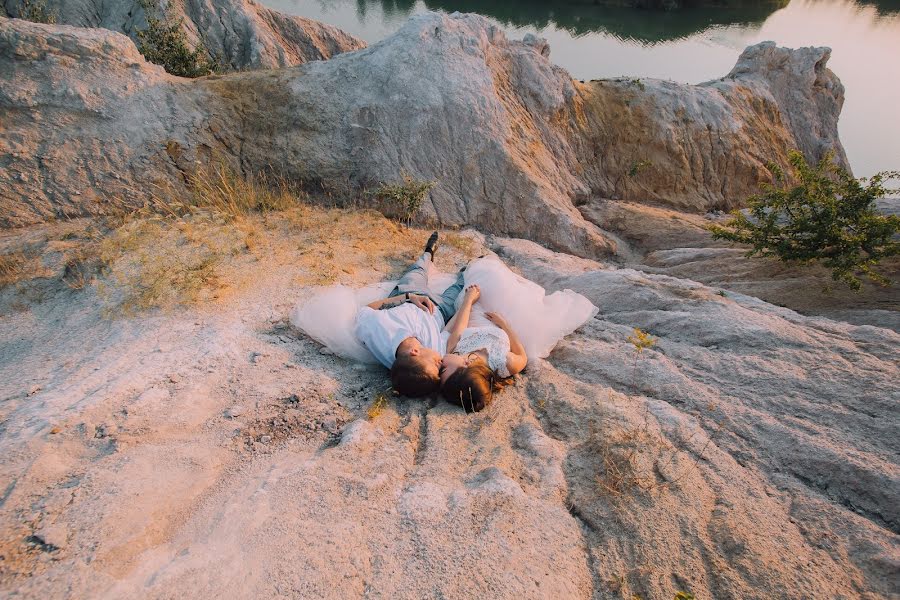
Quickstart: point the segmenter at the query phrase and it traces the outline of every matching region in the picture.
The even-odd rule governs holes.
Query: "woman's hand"
[[[465,293],[464,300],[470,303],[470,304],[474,304],[480,297],[480,287],[476,284],[472,284],[466,288]]]
[[[492,323],[498,327],[502,329],[506,330],[510,329],[510,326],[503,316],[496,312],[485,312],[485,317]]]

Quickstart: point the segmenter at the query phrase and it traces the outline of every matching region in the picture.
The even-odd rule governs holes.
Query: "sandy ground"
[[[808,317],[738,294],[724,294],[694,282],[621,270],[547,251],[527,241],[495,239],[486,242],[516,269],[551,289],[569,287],[589,296],[602,312],[543,361],[537,361],[484,412],[471,416],[442,402],[389,398],[381,410],[371,408],[389,385],[384,371],[335,358],[288,325],[287,313],[323,280],[364,284],[392,277],[411,258],[428,232],[387,227],[373,217],[351,231],[334,215],[315,218],[297,233],[262,233],[220,269],[217,292],[193,305],[123,314],[114,307],[123,297],[94,282],[77,291],[50,277],[38,286],[4,290],[0,334],[0,593],[7,597],[134,598],[214,597],[371,598],[671,598],[680,591],[702,598],[885,598],[899,595],[900,550],[897,333]],[[443,253],[440,266],[451,270],[483,247],[475,235]],[[639,356],[626,339],[635,326],[650,332],[656,343]],[[74,224],[28,230],[33,239],[55,240]]]

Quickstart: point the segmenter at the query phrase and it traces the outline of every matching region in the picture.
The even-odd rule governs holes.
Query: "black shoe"
[[[435,252],[439,245],[438,242],[438,237],[439,235],[437,231],[434,231],[429,238],[427,242],[425,247],[424,252],[430,253],[432,261],[434,260]]]

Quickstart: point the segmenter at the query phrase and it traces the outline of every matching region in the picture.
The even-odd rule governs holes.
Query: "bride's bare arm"
[[[524,347],[515,332],[506,320],[499,313],[493,312],[486,312],[485,315],[491,322],[505,331],[510,341],[510,351],[507,357],[507,369],[511,376],[521,372],[527,364],[528,358]]]
[[[449,333],[447,348],[448,353],[454,351],[463,331],[468,327],[472,306],[480,296],[480,289],[476,283],[466,288],[464,299],[460,308],[447,324],[446,328]]]

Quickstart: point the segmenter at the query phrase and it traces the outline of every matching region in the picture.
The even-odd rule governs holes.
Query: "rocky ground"
[[[65,256],[87,235],[84,221],[41,226],[3,237],[4,251],[25,239],[41,252],[44,277],[7,285],[0,296],[0,365],[2,498],[0,502],[0,588],[10,597],[362,597],[671,598],[680,591],[702,598],[886,598],[900,593],[898,426],[898,334],[886,329],[807,317],[741,294],[556,253],[524,240],[448,233],[441,265],[447,271],[489,246],[518,271],[551,289],[575,288],[600,307],[599,315],[528,370],[481,414],[469,415],[440,401],[416,401],[392,397],[384,371],[339,360],[289,326],[286,315],[320,282],[366,283],[392,277],[428,234],[400,228],[372,214],[309,210],[300,215],[267,218],[254,238],[217,265],[216,286],[189,306],[122,312],[128,279],[114,276],[121,264],[78,289],[65,284]],[[655,343],[640,354],[628,339],[636,326],[649,332]]]
[[[900,432],[896,287],[822,293],[828,273],[740,257],[744,250],[713,242],[704,228],[757,189],[766,161],[782,162],[791,147],[813,160],[830,150],[845,164],[836,129],[844,88],[827,66],[828,48],[786,49],[764,43],[747,49],[726,78],[696,86],[633,78],[579,83],[549,61],[547,43],[533,36],[512,42],[480,16],[428,14],[416,16],[397,34],[370,48],[296,67],[183,80],[145,62],[129,38],[103,29],[42,25],[0,17],[0,361],[0,595],[6,597],[599,598],[890,598],[900,596]],[[437,182],[416,216],[445,230],[440,265],[448,271],[489,249],[547,289],[572,288],[593,300],[600,314],[527,370],[484,412],[471,416],[438,400],[409,400],[391,395],[384,371],[339,360],[289,325],[288,313],[320,286],[339,282],[358,286],[392,278],[419,252],[429,231],[402,227],[371,211],[373,187],[405,175]],[[257,4],[184,6],[196,27],[218,14],[226,47],[234,35],[265,66],[288,64],[291,45],[234,23],[266,17]],[[118,4],[66,3],[76,13],[114,18]],[[211,176],[226,191],[224,204],[200,197]],[[261,170],[280,191],[271,196],[252,184]]]

